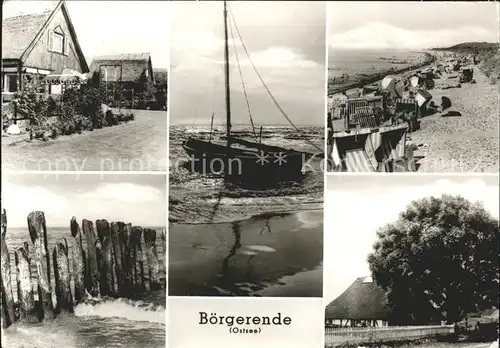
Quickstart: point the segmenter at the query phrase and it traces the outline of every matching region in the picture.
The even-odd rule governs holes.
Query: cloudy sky
[[[497,175],[481,176],[405,176],[328,176],[325,200],[325,216],[324,291],[325,302],[329,303],[342,293],[356,278],[370,275],[367,258],[376,239],[376,232],[377,228],[396,220],[399,214],[413,200],[433,196],[440,196],[445,193],[449,194],[460,195],[472,201],[482,201],[485,207],[494,217],[498,218],[499,212],[499,179]]]
[[[292,120],[298,124],[324,124],[325,49],[325,2],[228,2],[245,45],[257,69],[275,97]],[[210,124],[210,117],[215,108],[215,122],[221,123],[225,121],[223,58],[224,43],[223,2],[174,2],[172,6],[172,45],[171,58],[172,62],[170,100],[171,124]],[[279,112],[260,83],[233,29],[236,49],[254,120],[258,124],[286,124],[286,120]],[[240,123],[250,124],[232,40],[229,31],[230,45],[231,77],[233,124]]]
[[[94,221],[98,219],[106,219],[110,221],[121,221],[144,227],[149,226],[159,227],[166,226],[166,175],[118,174],[58,174],[2,174],[2,207],[7,210],[8,227],[25,227],[28,214],[34,210],[44,211],[48,227],[69,226],[69,222],[72,216],[76,216],[78,220],[85,219]]]
[[[73,1],[69,0],[66,4],[80,44],[89,66],[93,56],[108,54],[129,53],[151,53],[153,68],[169,68],[169,45],[168,34],[170,27],[170,5],[168,1]],[[4,3],[3,16],[8,17],[28,12],[41,12],[48,8],[52,8],[59,1],[45,1],[11,0]]]
[[[499,2],[431,2],[378,2],[328,2],[328,21],[329,45],[333,48],[420,48],[445,47],[463,42],[474,41],[498,42],[499,25]]]

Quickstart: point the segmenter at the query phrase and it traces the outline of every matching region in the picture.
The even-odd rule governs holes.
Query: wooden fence
[[[363,344],[412,340],[430,337],[452,335],[454,334],[454,325],[438,325],[436,326],[408,326],[366,327],[344,328],[325,328],[325,347],[334,347],[345,344]]]
[[[160,263],[156,246],[156,230],[121,222],[111,222],[101,219],[94,223],[83,218],[81,227],[74,216],[69,222],[68,236],[73,242],[70,248],[66,236],[56,242],[51,253],[48,247],[48,240],[45,216],[42,211],[34,211],[28,215],[27,222],[31,243],[26,242],[13,253],[15,269],[13,273],[11,255],[6,244],[7,216],[4,208],[1,218],[1,318],[3,327],[7,327],[18,321],[31,323],[53,318],[61,314],[73,314],[75,306],[82,302],[89,296],[94,297],[103,296],[132,298],[143,292],[165,288],[166,278],[160,278]],[[161,233],[162,254],[166,260],[166,246],[165,229]],[[55,302],[53,298],[53,286],[55,291]]]

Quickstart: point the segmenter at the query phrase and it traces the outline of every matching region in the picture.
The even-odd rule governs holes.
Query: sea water
[[[397,70],[411,66],[423,61],[425,57],[424,52],[415,51],[392,49],[338,49],[330,48],[328,60],[328,78],[339,77],[346,73],[351,77],[362,74],[367,75],[387,71],[393,68]]]
[[[169,241],[170,245],[169,260],[169,294],[173,296],[191,295],[196,296],[267,296],[290,297],[322,297],[323,219],[323,211],[312,210],[286,214],[271,214],[261,215],[248,219],[229,223],[209,224],[170,224]]]

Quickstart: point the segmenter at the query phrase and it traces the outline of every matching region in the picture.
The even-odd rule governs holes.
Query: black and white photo
[[[2,347],[48,348],[55,347],[79,348],[102,347],[141,347],[164,348],[166,327],[166,179],[165,175],[123,174],[2,174],[1,276],[2,282]]]
[[[170,21],[169,2],[145,1],[28,1],[11,0],[2,2],[2,146],[3,168],[11,170],[102,171],[166,171],[167,121],[167,74],[169,66],[169,35]]]
[[[436,173],[471,172],[498,172],[499,164],[499,29],[499,2],[339,2],[328,2],[328,110],[327,115],[329,132],[328,145],[329,171],[346,172],[432,172]]]
[[[325,284],[324,302],[325,306],[325,347],[374,347],[485,348],[498,346],[498,248],[500,235],[499,220],[499,175],[463,176],[435,175],[431,176],[405,175],[401,176],[343,175],[327,177],[325,201],[325,228],[332,233],[325,234],[325,258],[324,262]]]

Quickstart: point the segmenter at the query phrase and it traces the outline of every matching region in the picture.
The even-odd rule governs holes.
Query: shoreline
[[[329,98],[335,95],[352,89],[359,88],[366,86],[381,80],[387,76],[392,75],[398,75],[406,73],[406,72],[422,68],[432,64],[436,61],[437,57],[429,52],[423,52],[426,56],[426,60],[422,63],[391,71],[387,70],[369,75],[361,80],[332,88],[328,88],[327,95]],[[330,80],[330,78],[327,79]]]
[[[294,196],[270,197],[254,198],[239,198],[236,202],[227,198],[223,198],[218,205],[210,200],[200,200],[197,202],[187,202],[172,204],[172,201],[169,202],[169,223],[183,225],[216,224],[221,224],[252,219],[267,214],[290,214],[297,213],[301,211],[318,211],[323,209],[323,202],[320,198],[306,197],[302,195]],[[196,207],[199,211],[193,212],[191,207]],[[280,201],[278,206],[274,199]],[[214,211],[214,206],[217,206],[217,211]],[[274,207],[270,212],[269,208],[270,206]]]

